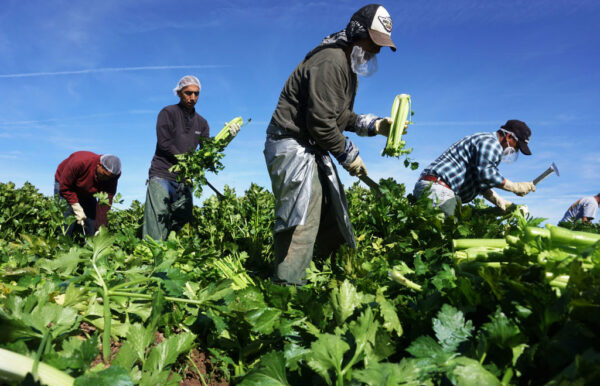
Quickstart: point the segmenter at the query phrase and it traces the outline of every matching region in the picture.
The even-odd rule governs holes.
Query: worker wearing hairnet
[[[65,216],[73,214],[77,224],[83,227],[85,235],[93,235],[100,227],[108,225],[107,213],[110,209],[113,198],[116,193],[118,180],[121,174],[121,161],[117,156],[109,154],[100,155],[87,151],[79,151],[72,154],[60,163],[55,173],[54,193],[66,200],[70,207]],[[93,195],[101,192],[107,193],[109,205],[101,205]],[[67,228],[67,235],[73,233],[75,222]]]
[[[143,237],[148,236],[156,240],[165,240],[171,230],[177,231],[191,219],[193,207],[192,188],[177,180],[177,174],[168,170],[178,162],[176,155],[193,151],[201,144],[202,140],[209,137],[209,126],[206,120],[196,112],[195,106],[197,102],[201,88],[200,81],[194,76],[188,75],[181,78],[173,90],[174,94],[179,98],[179,103],[163,108],[158,115],[156,127],[157,142],[155,152],[150,166],[144,215]],[[236,135],[240,128],[238,125],[231,125],[230,130],[231,135]]]

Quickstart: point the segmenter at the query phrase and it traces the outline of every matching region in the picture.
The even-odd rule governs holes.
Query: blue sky
[[[84,150],[119,155],[124,165],[118,189],[127,202],[145,199],[145,181],[155,146],[155,118],[162,107],[178,102],[171,91],[181,76],[194,73],[203,84],[196,110],[208,120],[213,136],[229,120],[239,115],[252,120],[226,150],[225,170],[210,179],[219,189],[228,184],[241,193],[253,182],[271,189],[262,153],[266,129],[283,84],[298,62],[326,35],[343,29],[354,11],[368,3],[360,1],[204,1],[106,0],[101,1],[1,0],[0,19],[0,182],[33,183],[45,194],[51,194],[55,167],[73,151]],[[383,3],[393,18],[392,37],[398,48],[397,53],[385,48],[379,56],[379,71],[370,78],[361,78],[354,111],[388,116],[395,94],[411,93],[415,114],[406,139],[422,169],[455,141],[474,132],[495,130],[509,118],[527,121],[533,132],[530,144],[533,155],[499,168],[505,177],[514,181],[531,180],[556,161],[562,176],[551,176],[525,199],[500,191],[505,198],[528,205],[533,215],[558,221],[568,206],[579,197],[599,193],[600,152],[598,148],[600,89],[600,2],[592,0],[395,1]],[[386,138],[358,138],[351,133],[372,178],[393,177],[411,190],[420,172],[405,169],[399,160],[380,157]],[[343,183],[349,185],[356,181],[340,168]]]

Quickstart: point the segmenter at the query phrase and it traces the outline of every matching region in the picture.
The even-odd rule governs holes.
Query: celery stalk
[[[459,250],[477,247],[498,248],[503,248],[507,247],[507,242],[503,239],[454,239],[452,242],[454,250]]]
[[[422,286],[414,282],[407,278],[403,275],[397,270],[393,269],[388,272],[388,277],[395,282],[417,291],[422,291]]]
[[[486,261],[492,259],[503,259],[504,254],[504,250],[502,248],[484,247],[473,247],[466,249],[462,250],[458,250],[454,252],[454,260],[458,263],[470,261]]]
[[[34,360],[28,357],[0,348],[0,384],[4,381],[9,382],[19,382],[23,380],[27,374],[32,371]],[[59,370],[44,363],[40,362],[38,366],[37,373],[40,382],[45,385],[54,386],[72,385],[74,382],[74,378]]]
[[[540,237],[543,239],[549,239],[550,237],[550,231],[547,229],[535,227],[526,227],[524,232],[526,240],[534,240],[538,237]]]
[[[600,235],[587,232],[573,231],[560,227],[548,224],[545,226],[549,229],[551,237],[551,241],[554,246],[570,246],[578,248],[587,247],[591,246],[600,241]]]
[[[507,235],[505,238],[506,241],[508,245],[512,246],[516,246],[519,245],[520,241],[519,237],[511,235]]]
[[[226,124],[221,130],[214,138],[215,141],[224,141],[226,144],[230,142],[233,138],[229,132],[229,128],[232,124],[236,123],[240,126],[242,126],[244,122],[242,118],[243,117],[236,117]]]
[[[393,105],[391,115],[392,123],[386,144],[382,154],[389,156],[398,157],[402,154],[406,154],[408,151],[403,151],[405,142],[401,140],[404,132],[408,117],[411,111],[411,102],[410,95],[406,94],[401,94],[396,96]]]

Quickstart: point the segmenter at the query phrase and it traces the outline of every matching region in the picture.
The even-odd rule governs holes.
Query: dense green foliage
[[[203,187],[208,184],[205,174],[208,172],[219,173],[224,167],[220,160],[224,157],[223,151],[234,138],[229,131],[229,127],[233,124],[237,124],[240,128],[245,124],[241,117],[236,117],[225,125],[219,133],[213,138],[203,139],[202,144],[199,149],[186,153],[176,155],[178,162],[168,170],[177,174],[177,180],[193,187],[193,190],[196,197],[201,198]],[[250,123],[250,119],[246,123]]]
[[[221,160],[224,155],[223,151],[227,144],[225,142],[212,139],[204,139],[201,148],[195,151],[176,155],[178,162],[168,170],[177,174],[178,181],[194,187],[194,193],[196,197],[201,197],[203,186],[207,185],[207,180],[205,175],[207,171],[217,173],[224,168]]]
[[[312,263],[307,276],[309,284],[301,288],[279,286],[268,281],[272,262],[273,196],[255,184],[241,196],[226,188],[223,199],[210,198],[194,210],[194,220],[163,243],[139,239],[143,207],[135,201],[130,208],[109,211],[109,227],[94,237],[72,239],[62,236],[62,210],[54,200],[39,194],[30,184],[18,189],[12,184],[0,184],[0,346],[55,367],[76,378],[76,383],[175,384],[195,370],[190,350],[204,351],[222,378],[236,384],[356,384],[383,385],[417,384],[595,384],[600,380],[600,271],[597,267],[600,246],[568,250],[592,265],[583,267],[579,258],[571,260],[561,273],[569,272],[569,281],[558,291],[550,285],[540,256],[547,249],[540,238],[511,247],[503,264],[455,263],[451,240],[461,238],[499,239],[508,236],[525,239],[524,230],[541,222],[536,219],[525,220],[517,214],[505,215],[479,201],[460,207],[455,218],[446,218],[425,199],[417,201],[392,179],[381,181],[382,198],[355,184],[347,193],[358,249],[342,248],[334,257]]]

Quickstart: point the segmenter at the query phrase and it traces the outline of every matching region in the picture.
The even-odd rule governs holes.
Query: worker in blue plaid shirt
[[[517,158],[519,149],[524,155],[532,155],[528,146],[531,130],[524,122],[517,120],[508,120],[496,133],[477,133],[466,137],[455,143],[426,168],[422,172],[419,180],[416,184],[413,193],[418,198],[428,191],[428,197],[432,199],[433,203],[448,215],[453,215],[457,204],[461,202],[469,202],[479,194],[483,194],[486,199],[505,211],[513,204],[499,196],[492,188],[496,187],[523,196],[536,188],[533,182],[513,182],[503,177],[497,168],[501,161],[512,162]]]

